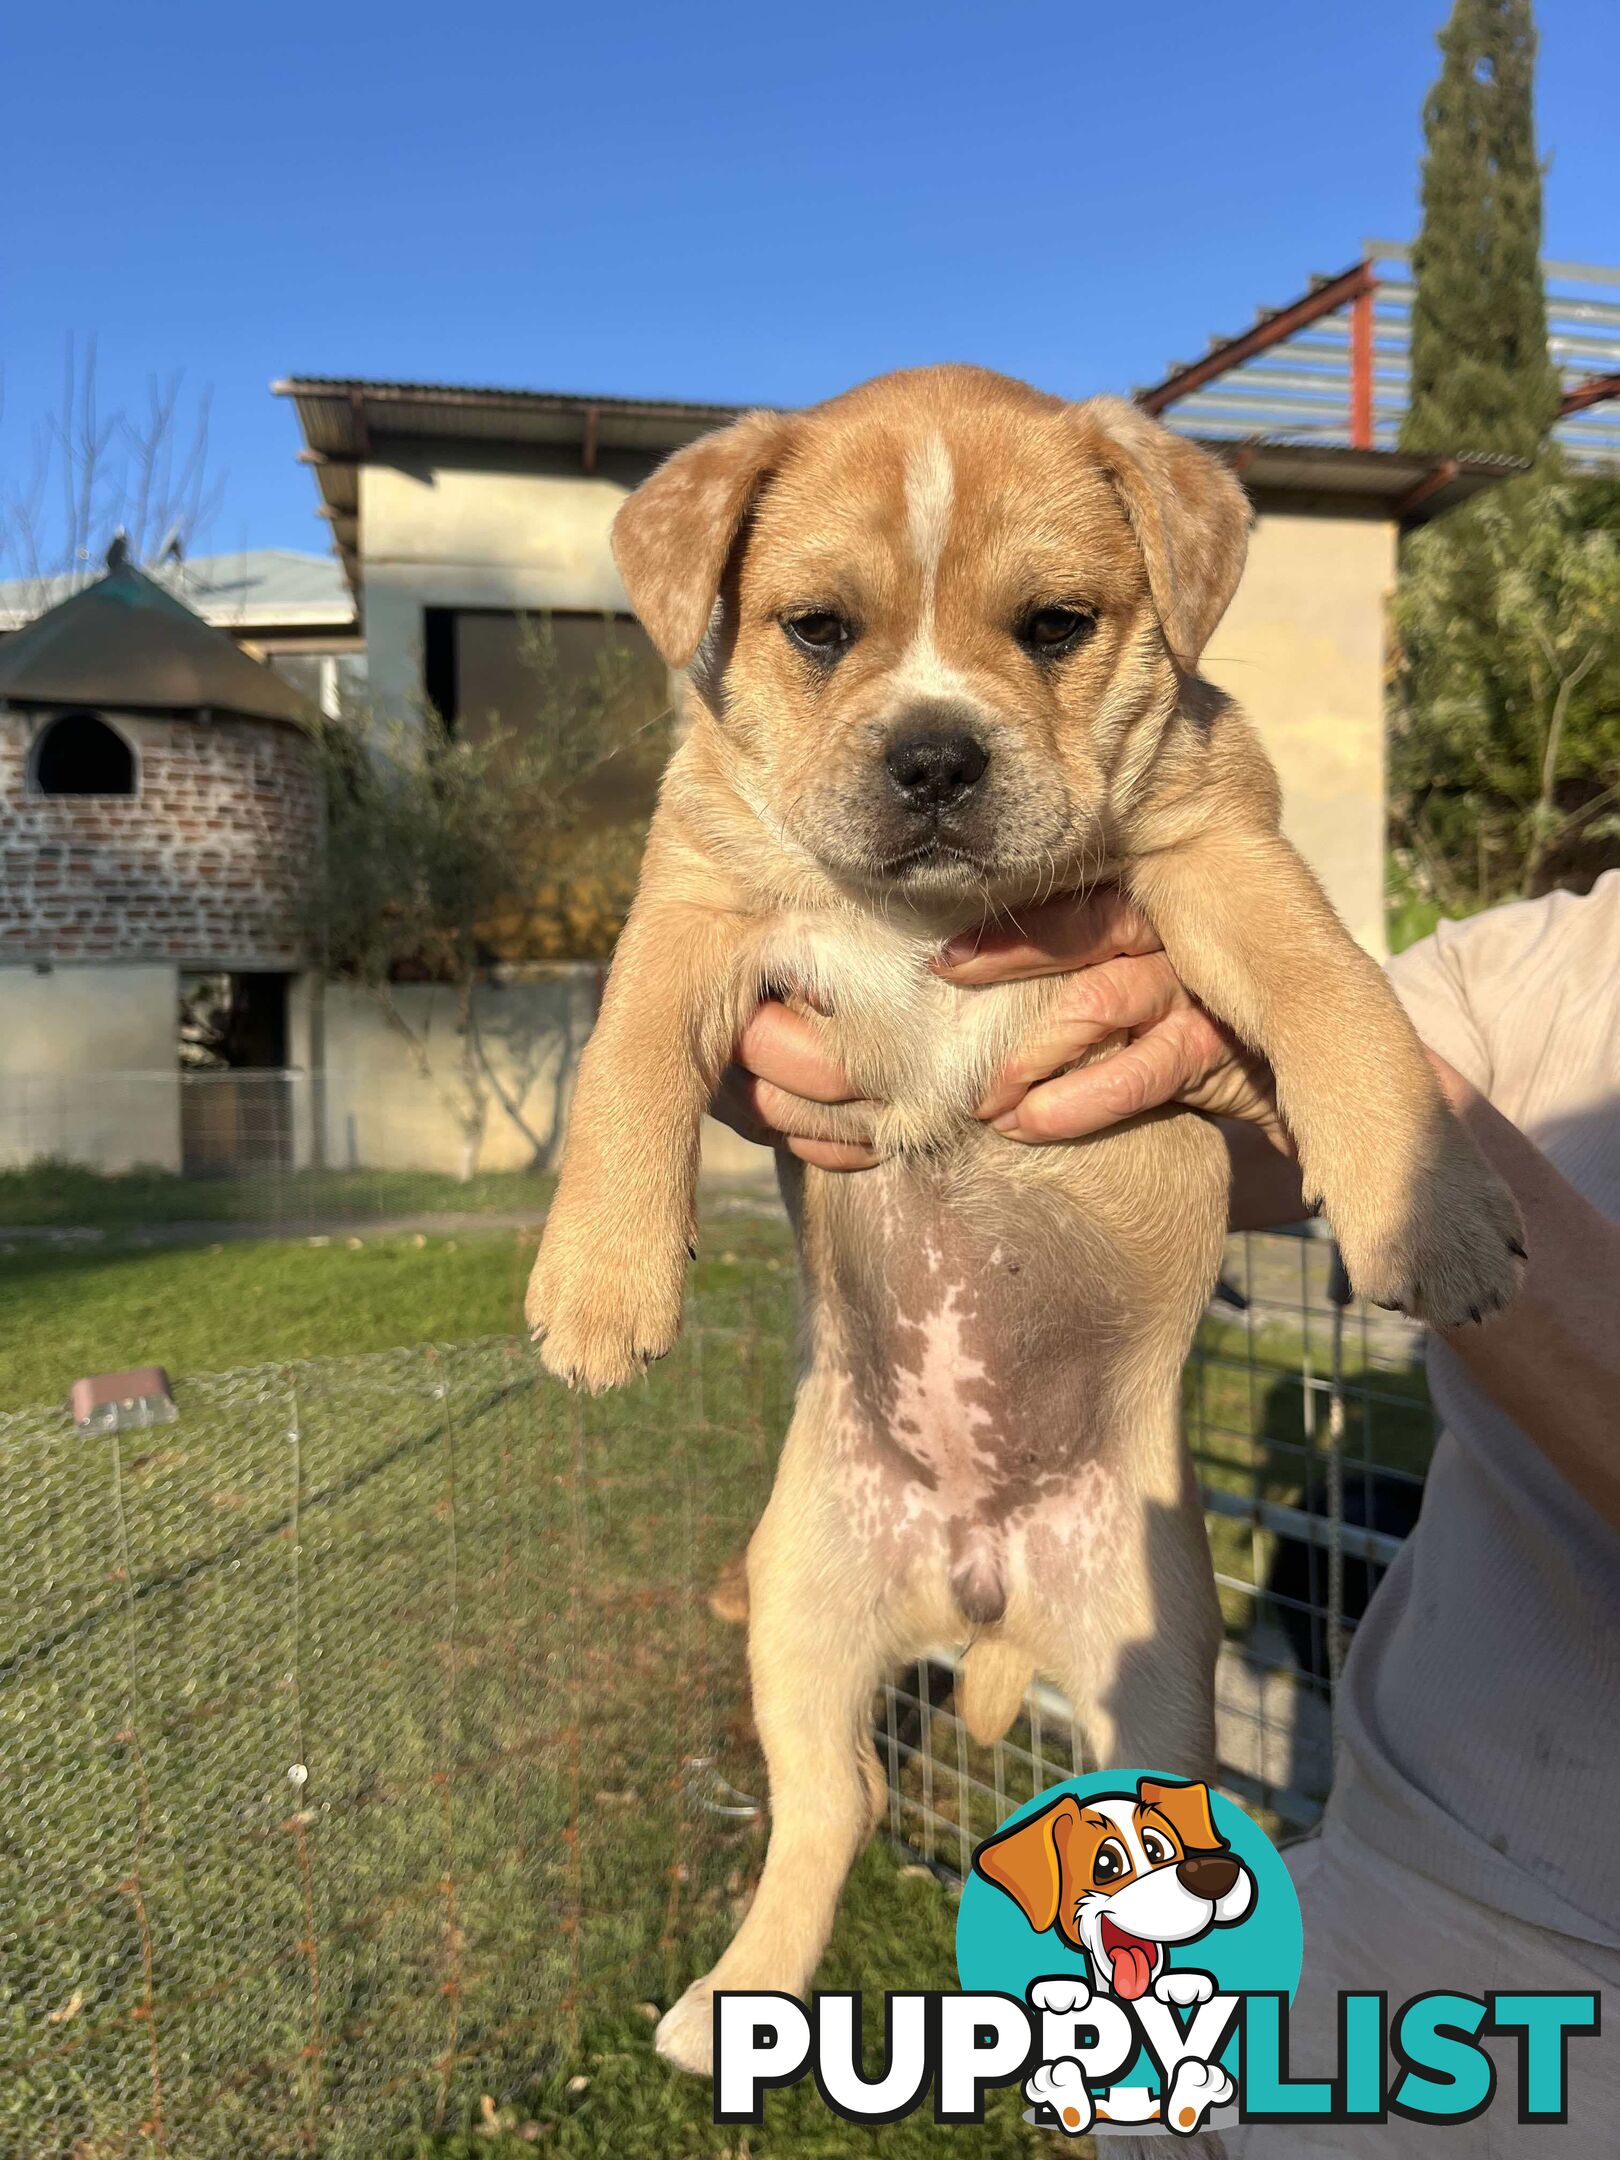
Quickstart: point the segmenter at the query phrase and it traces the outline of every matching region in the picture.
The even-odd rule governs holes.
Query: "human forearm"
[[[1609,1522],[1620,1529],[1620,1228],[1586,1201],[1524,1135],[1443,1059],[1430,1053],[1445,1096],[1489,1162],[1511,1187],[1524,1218],[1529,1261],[1514,1303],[1482,1324],[1446,1331],[1444,1339],[1477,1386],[1516,1422],[1574,1488]]]

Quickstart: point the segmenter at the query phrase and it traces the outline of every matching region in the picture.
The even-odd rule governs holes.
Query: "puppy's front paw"
[[[524,1307],[529,1327],[547,1369],[568,1385],[596,1393],[626,1384],[671,1350],[679,1333],[684,1273],[684,1249],[677,1264],[658,1264],[646,1250],[636,1258],[605,1240],[587,1259],[568,1240],[553,1241],[548,1231],[531,1277]]]
[[[1443,1328],[1480,1321],[1506,1306],[1516,1292],[1525,1256],[1523,1223],[1510,1191],[1484,1161],[1464,1131],[1447,1118],[1426,1166],[1405,1191],[1392,1194],[1385,1215],[1371,1215],[1354,1200],[1334,1222],[1353,1287],[1360,1295]]]
[[[700,2076],[711,2076],[713,2047],[713,1983],[707,1977],[691,1985],[660,2021],[656,2029],[654,2043],[658,2053],[679,2068]]]

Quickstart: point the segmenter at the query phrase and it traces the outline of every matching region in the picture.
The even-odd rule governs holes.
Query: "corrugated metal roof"
[[[1175,362],[1164,382],[1138,395],[1168,399],[1161,409],[1167,424],[1198,436],[1240,439],[1255,435],[1331,444],[1346,444],[1351,434],[1351,316],[1346,305],[1184,393],[1174,387],[1187,363]],[[1566,393],[1620,369],[1620,269],[1549,260],[1543,264],[1547,303],[1549,350]],[[1408,400],[1411,304],[1410,249],[1400,242],[1368,241],[1363,262],[1372,274],[1371,398],[1372,442],[1378,448],[1394,449]],[[1620,471],[1620,398],[1590,404],[1559,421],[1552,433],[1573,463],[1586,468]],[[1258,328],[1288,310],[1261,310]],[[1234,340],[1212,338],[1211,355]]]
[[[287,682],[243,653],[225,631],[213,627],[132,564],[125,563],[61,602],[0,645],[0,705],[86,707],[186,714],[221,713],[298,725],[311,718],[309,706]]]
[[[259,549],[197,557],[146,567],[144,574],[216,627],[246,631],[352,630],[356,620],[354,602],[340,565],[328,556],[286,549]],[[88,585],[101,573],[86,572],[74,575],[0,582],[0,629],[15,629]]]
[[[351,585],[359,589],[359,468],[393,444],[427,441],[569,448],[589,470],[603,452],[620,451],[661,456],[736,418],[747,407],[502,388],[482,388],[345,378],[295,377],[276,382],[274,392],[292,399],[307,447],[303,455],[315,470],[322,507]],[[1510,460],[1402,458],[1326,445],[1274,442],[1252,427],[1235,463],[1250,490],[1385,502],[1393,514],[1419,523],[1515,468]],[[1238,447],[1222,428],[1210,428],[1211,446],[1229,454]],[[1297,454],[1302,448],[1321,453],[1303,465]]]
[[[1408,527],[1425,523],[1484,489],[1527,469],[1525,461],[1491,453],[1439,458],[1426,454],[1250,436],[1238,440],[1201,437],[1203,447],[1226,460],[1254,496],[1281,495],[1304,506],[1313,500],[1330,507],[1335,500],[1385,506],[1390,516]]]

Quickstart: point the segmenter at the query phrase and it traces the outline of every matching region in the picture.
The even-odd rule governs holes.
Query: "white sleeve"
[[[1468,926],[1443,924],[1437,932],[1387,962],[1386,974],[1423,1041],[1451,1064],[1483,1094],[1490,1096],[1493,1065],[1485,1038],[1470,1004],[1458,933]]]

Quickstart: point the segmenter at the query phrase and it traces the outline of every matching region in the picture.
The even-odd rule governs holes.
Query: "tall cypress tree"
[[[1537,454],[1556,416],[1560,385],[1547,353],[1545,296],[1539,260],[1542,221],[1541,174],[1535,150],[1532,92],[1536,37],[1529,0],[1457,0],[1440,38],[1443,68],[1426,101],[1422,230],[1413,255],[1415,286],[1411,334],[1411,383],[1401,446],[1428,452],[1492,452],[1530,458]]]

